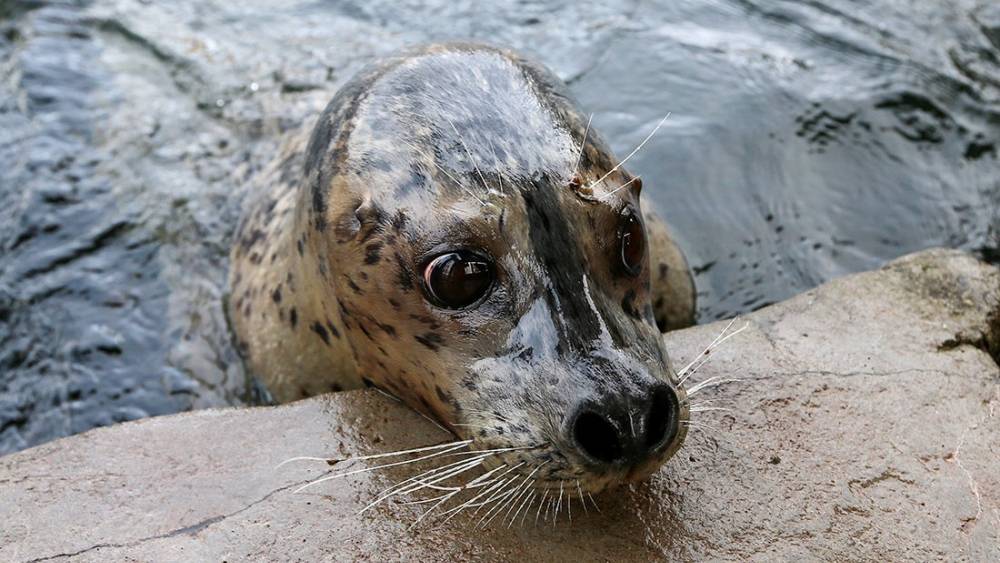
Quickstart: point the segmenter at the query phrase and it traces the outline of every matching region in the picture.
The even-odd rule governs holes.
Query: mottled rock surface
[[[276,408],[212,410],[132,422],[63,439],[0,459],[0,561],[24,561],[74,557],[86,560],[240,560],[403,559],[604,560],[697,559],[1000,560],[1000,307],[1000,271],[957,251],[931,251],[899,259],[881,270],[840,279],[746,317],[751,327],[722,349],[694,378],[701,380],[717,376],[739,379],[696,396],[733,410],[696,413],[698,425],[679,454],[648,482],[597,499],[601,512],[572,503],[572,520],[535,525],[533,517],[511,527],[495,522],[487,531],[473,532],[476,519],[460,517],[444,525],[409,528],[423,506],[391,504],[359,516],[356,512],[402,472],[351,477],[293,494],[295,488],[329,469],[324,463],[276,465],[291,456],[363,454],[436,443],[447,438],[442,431],[405,408],[372,391],[335,394]],[[722,328],[718,323],[669,334],[668,347],[680,363],[698,353]]]

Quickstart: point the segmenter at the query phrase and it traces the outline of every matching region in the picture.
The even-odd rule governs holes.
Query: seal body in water
[[[695,289],[684,258],[661,220],[641,210],[639,180],[622,167],[556,76],[540,65],[507,50],[475,44],[434,45],[381,60],[360,73],[337,93],[310,131],[289,138],[271,165],[259,176],[248,199],[231,254],[229,313],[240,347],[250,367],[279,401],[371,384],[393,394],[480,448],[522,448],[497,456],[500,462],[531,472],[538,488],[576,481],[588,492],[648,475],[677,450],[686,434],[687,402],[663,344],[660,331],[693,323]]]

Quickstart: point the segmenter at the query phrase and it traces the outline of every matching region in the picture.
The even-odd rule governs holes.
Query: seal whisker
[[[432,506],[419,517],[418,516],[417,520],[408,528],[411,529],[420,523],[424,518],[430,514],[437,508],[449,500],[459,492],[457,491],[447,495],[443,498],[437,503]]]
[[[379,498],[370,505],[361,511],[362,512],[381,501],[400,492],[402,488],[415,481],[420,479],[431,478],[437,473],[469,462],[471,460],[465,459],[428,470],[416,476],[407,479],[399,483],[397,483],[380,493]],[[488,457],[488,455],[483,457]]]
[[[744,331],[749,325],[745,325],[742,328],[732,333],[721,340],[710,350],[705,355],[703,359],[689,371],[685,375],[684,380],[688,379],[705,365],[711,358],[709,354],[718,348],[728,340]]]
[[[744,331],[750,326],[749,322],[744,325],[732,333],[726,334],[737,318],[734,318],[713,342],[700,354],[679,373],[680,377],[679,383],[682,384],[688,379],[710,360],[712,352],[719,348],[725,342]]]
[[[415,480],[414,484],[396,491],[392,495],[397,495],[410,494],[421,490],[425,488],[430,488],[436,490],[462,490],[462,487],[442,487],[435,484],[461,474],[474,468],[480,465],[487,456],[483,456],[470,460],[463,460],[463,464],[449,470],[435,474],[431,480],[426,481],[419,479]]]
[[[738,319],[739,318],[734,316],[722,331],[708,346],[683,368],[676,373],[681,378],[679,383],[683,383],[686,378],[685,376],[690,369],[704,356],[709,354],[712,349],[725,335]]]
[[[600,513],[601,511],[596,501],[592,495],[592,494],[588,492],[588,496],[593,504],[596,510]]]
[[[482,519],[478,525],[485,527],[502,512],[504,507],[509,507],[506,514],[510,513],[519,497],[528,490],[528,482],[537,471],[546,464],[543,463],[537,467],[530,473],[523,478],[519,483],[515,483],[513,487],[501,498],[497,499],[497,504],[489,511],[484,515],[484,519],[496,510],[492,517],[484,523]],[[516,481],[516,477],[512,480]]]
[[[508,451],[512,448],[502,448],[494,450],[487,450],[473,459],[462,460],[440,467],[432,469],[395,485],[384,491],[377,500],[365,507],[361,512],[365,511],[386,499],[393,496],[413,493],[424,488],[428,488],[440,490],[461,490],[480,487],[487,485],[478,483],[508,465],[506,464],[489,471],[466,484],[459,487],[441,487],[434,484],[446,479],[453,477],[478,466],[494,452]],[[423,480],[432,480],[429,484]]]
[[[522,516],[521,522],[518,524],[523,527],[524,521],[530,512],[530,508],[534,503],[534,501],[537,496],[537,490],[532,491],[531,499],[528,504],[527,508]]]
[[[448,119],[449,124],[459,140],[469,158],[470,162],[480,178],[484,188],[488,191],[491,190],[476,162],[464,139],[457,129],[452,121]]]
[[[449,178],[458,186],[484,206],[488,205],[485,201],[480,198],[450,173],[434,160],[432,159],[432,164],[441,172]],[[421,152],[415,145],[404,140],[403,142],[408,145],[416,151]]]
[[[440,524],[446,523],[466,509],[479,505],[474,504],[474,501],[484,496],[492,493],[502,486],[503,480],[496,478],[481,484],[486,488],[478,494],[460,505],[443,512],[441,516],[449,515]]]
[[[707,388],[715,387],[726,383],[743,381],[743,379],[735,378],[721,379],[722,376],[716,376],[701,382],[691,387],[687,392],[688,398]]]
[[[598,198],[599,200],[603,200],[609,198],[616,193],[627,187],[633,183],[638,180],[641,181],[641,176],[635,176],[620,186]]]
[[[509,529],[523,509],[524,510],[519,525],[523,527],[524,520],[530,510],[530,507],[536,494],[535,490],[531,490],[530,494],[527,495],[521,505],[515,513],[511,520],[510,524],[508,526]],[[532,486],[535,482],[533,479]]]
[[[585,513],[589,513],[585,502],[581,485],[579,479],[577,479],[576,482],[578,490],[581,503],[585,512]]]
[[[531,485],[534,485],[535,481],[533,479],[531,484],[525,488],[522,494],[523,500],[518,504],[516,509],[511,517],[507,527],[511,528],[513,524],[529,499],[530,499],[533,493]]]
[[[473,442],[473,440],[461,440],[451,442],[411,449],[342,459],[334,458],[303,456],[295,457],[287,459],[277,465],[274,469],[277,469],[288,463],[296,461],[321,461],[331,465],[351,461],[360,461],[405,455],[409,454],[448,448],[452,451]]]
[[[500,448],[485,450],[474,450],[467,452],[449,453],[443,457],[449,457],[465,455],[467,456],[471,455],[475,455],[483,453],[501,453],[513,451],[521,451],[535,449],[542,447],[538,445],[532,446],[524,446]]]
[[[659,130],[663,124],[670,116],[672,112],[668,112],[664,117],[642,142],[628,155],[609,171],[597,180],[589,184],[591,187],[601,182],[621,167],[645,145],[655,134]]]
[[[719,398],[705,398],[695,402],[689,402],[689,406],[694,407],[705,406],[722,401],[727,399]]]
[[[505,192],[503,182],[503,178],[499,159],[495,149],[495,145],[493,143],[491,139],[489,142],[494,158],[494,161],[496,165],[496,169],[500,190],[501,195],[505,195]]]
[[[417,524],[430,514],[437,508],[461,492],[469,488],[486,485],[478,485],[479,482],[487,478],[491,474],[505,466],[506,464],[474,479],[461,487],[458,487],[452,492],[436,497],[430,501],[441,499],[437,503],[421,515],[410,527],[411,528]]]
[[[524,464],[522,463],[509,469],[498,476],[482,484],[486,488],[478,494],[462,504],[442,513],[442,516],[452,514],[442,522],[443,524],[467,508],[483,505],[474,505],[475,501],[493,492],[502,487],[505,480],[501,479],[502,476],[510,472]],[[503,465],[484,475],[488,475],[501,469],[507,465]]]
[[[548,489],[543,490],[543,496],[541,497],[538,509],[536,513],[535,525],[537,526],[542,507],[544,506],[545,499],[548,494]]]
[[[488,520],[481,526],[485,529],[488,525],[502,513],[504,513],[504,516],[501,521],[510,513],[517,501],[524,492],[527,491],[527,488],[522,488],[523,482],[515,486],[508,497],[504,501],[498,505],[500,509]],[[505,514],[503,508],[508,508]]]
[[[733,412],[733,409],[721,407],[692,407],[689,409],[691,413],[698,412],[707,412],[714,411]]]
[[[572,502],[572,497],[571,492],[567,491],[566,501],[567,513],[568,519],[571,524],[572,521],[572,508],[571,510]]]
[[[443,498],[452,498],[454,491],[450,491],[438,496],[428,498],[409,501],[405,501],[398,503],[405,506],[427,504],[438,501]],[[464,489],[455,488],[460,491]]]
[[[473,514],[478,513],[480,509],[490,503],[503,489],[504,485],[511,481],[513,478],[502,479],[502,477],[524,465],[524,461],[510,468],[498,475],[491,481],[492,485],[488,486],[485,490],[461,505],[443,512],[442,516],[454,512],[443,523],[448,521],[464,509],[468,508],[477,507]],[[477,499],[492,493],[491,496],[479,504],[473,504]],[[499,469],[505,466],[501,466]]]
[[[560,491],[554,506],[553,527],[557,526],[558,517],[561,512],[562,507],[563,489],[563,481],[560,481]]]
[[[592,121],[594,113],[591,113],[588,120],[582,142],[581,143],[579,152],[574,166],[573,173],[573,177],[577,177],[576,176],[578,172],[580,163],[582,160],[582,156],[588,139],[589,131]]]
[[[526,496],[526,494],[530,489],[530,484],[534,483],[533,476],[545,465],[552,460],[548,460],[538,466],[528,474],[524,478],[519,486],[520,492],[515,495],[504,517],[505,519],[510,512],[514,507],[518,499],[522,496]],[[511,525],[518,514],[515,512],[511,520]]]
[[[721,430],[711,425],[701,422],[686,421],[681,422],[693,429],[708,430],[716,433],[720,435],[724,434]]]
[[[516,492],[516,476],[508,482],[509,487],[503,488],[501,493],[492,500],[493,506],[489,509],[487,511],[475,526],[477,529],[484,526],[484,521],[497,511],[502,510],[506,500]],[[489,521],[493,521],[491,517]]]
[[[453,448],[430,454],[413,459],[396,462],[334,474],[313,481],[298,488],[293,492],[298,493],[305,489],[324,482],[356,474],[363,473],[396,466],[404,465],[436,457],[463,447],[467,446],[470,441],[464,441],[453,447]]]

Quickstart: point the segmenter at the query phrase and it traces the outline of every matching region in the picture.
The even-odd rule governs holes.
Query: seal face
[[[233,251],[231,319],[251,367],[281,400],[368,383],[397,396],[481,449],[514,448],[498,458],[532,476],[539,487],[557,487],[566,480],[588,492],[646,476],[676,451],[686,435],[687,402],[664,347],[653,303],[654,279],[672,269],[691,280],[679,249],[651,266],[650,251],[664,250],[664,234],[650,238],[639,198],[641,182],[621,167],[571,99],[561,81],[544,68],[509,51],[480,45],[437,45],[381,61],[346,84],[320,116],[306,147],[294,140],[264,180],[278,183],[254,201],[240,226]],[[693,316],[693,286],[689,283],[655,297]],[[659,324],[686,324],[675,316]]]

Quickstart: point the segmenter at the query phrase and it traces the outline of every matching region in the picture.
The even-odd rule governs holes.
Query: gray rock
[[[401,559],[608,560],[693,559],[1000,560],[1000,276],[998,270],[957,251],[929,251],[900,259],[878,271],[842,278],[746,317],[751,327],[720,349],[694,379],[717,377],[739,379],[694,396],[733,410],[696,413],[694,430],[680,453],[649,481],[597,499],[602,512],[571,502],[572,520],[535,524],[535,514],[509,528],[495,521],[486,531],[475,531],[476,518],[461,516],[441,526],[432,521],[409,528],[427,505],[384,504],[366,514],[357,515],[386,485],[409,474],[405,470],[337,479],[296,494],[293,490],[330,469],[323,463],[277,464],[297,455],[345,456],[435,444],[448,436],[404,407],[372,391],[340,393],[275,408],[214,410],[149,419],[90,431],[0,459],[0,561],[76,558],[87,560],[306,560]],[[722,329],[717,323],[667,335],[668,347],[680,365],[694,356]]]

